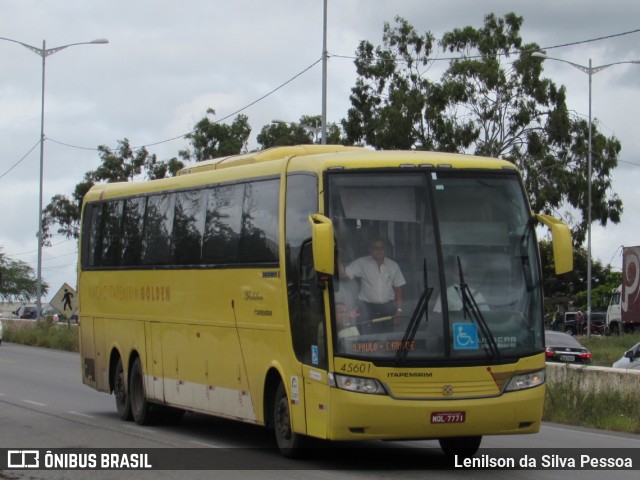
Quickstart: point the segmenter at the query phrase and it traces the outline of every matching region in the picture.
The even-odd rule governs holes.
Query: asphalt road
[[[425,465],[445,466],[446,462],[435,441],[407,442],[369,442],[365,444],[339,444],[343,448],[317,451],[304,460],[286,460],[275,451],[271,432],[259,427],[188,413],[178,425],[164,424],[146,427],[118,420],[113,396],[96,392],[81,383],[79,354],[3,343],[0,347],[0,449],[107,448],[154,449],[161,448],[216,449],[207,451],[224,466],[224,470],[194,471],[163,470],[122,472],[117,471],[9,470],[0,473],[0,477],[15,479],[101,479],[120,478],[135,479],[258,478],[265,479],[304,478],[308,479],[363,478],[395,478],[400,474],[405,478],[471,478],[512,479],[515,474],[520,479],[593,478],[638,479],[639,464],[633,471],[582,470],[571,468],[564,470],[491,470],[463,469],[423,471]],[[546,424],[538,435],[485,437],[479,455],[507,448],[533,452],[553,452],[557,449],[572,448],[591,453],[603,448],[640,450],[640,436]],[[186,455],[203,450],[183,450]]]

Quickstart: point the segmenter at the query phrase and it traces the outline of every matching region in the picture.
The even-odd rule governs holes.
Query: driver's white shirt
[[[359,278],[361,281],[360,292],[358,298],[362,301],[370,303],[381,304],[387,303],[395,299],[394,287],[402,287],[406,282],[397,263],[394,261],[385,257],[382,264],[378,266],[377,261],[371,256],[365,256],[357,259],[350,264],[345,268],[345,272],[350,279]]]

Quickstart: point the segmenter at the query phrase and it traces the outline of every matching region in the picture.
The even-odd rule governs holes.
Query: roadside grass
[[[543,417],[543,421],[607,430],[640,434],[640,410],[637,404],[637,399],[633,394],[616,391],[593,393],[581,391],[569,385],[547,384]]]
[[[55,324],[50,317],[37,321],[4,320],[3,325],[4,325],[3,334],[3,341],[14,343],[55,349],[74,352],[79,352],[78,330],[76,325],[70,325],[65,323]]]
[[[592,353],[591,363],[592,366],[602,366],[611,367],[613,363],[621,358],[624,353],[640,341],[640,333],[626,334],[616,336],[592,336],[588,338],[583,336],[577,337],[578,341]]]

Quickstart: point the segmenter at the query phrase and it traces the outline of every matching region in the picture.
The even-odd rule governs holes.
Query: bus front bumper
[[[510,434],[528,434],[538,432],[540,428],[545,391],[545,385],[528,389],[504,393],[497,397],[450,400],[399,400],[388,396],[357,393],[331,388],[330,419],[327,438],[331,440],[383,439],[392,440],[422,439],[464,436],[476,436]]]

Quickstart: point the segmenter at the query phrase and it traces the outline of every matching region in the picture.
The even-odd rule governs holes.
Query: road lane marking
[[[33,405],[42,407],[46,407],[47,405],[43,403],[33,401],[25,399],[23,399],[23,402]]]
[[[79,416],[86,418],[95,419],[96,417],[94,416],[79,412],[73,411],[68,411],[67,413],[74,415]]]

